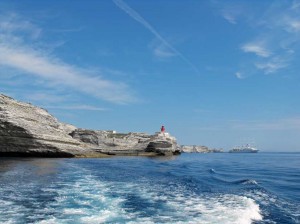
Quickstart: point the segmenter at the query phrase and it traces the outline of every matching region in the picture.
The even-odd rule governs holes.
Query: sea
[[[110,223],[178,223],[223,224],[274,223],[287,224],[300,223],[300,153],[210,153],[206,154],[184,153],[178,156],[170,157],[120,157],[89,159],[68,158],[64,159],[30,158],[0,158],[0,224],[24,223],[53,224],[70,224],[85,223],[89,224]]]

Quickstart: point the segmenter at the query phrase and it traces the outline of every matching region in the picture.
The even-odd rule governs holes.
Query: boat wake
[[[245,185],[258,185],[258,184],[255,180],[249,179],[241,179],[243,180],[234,181],[233,183]]]
[[[33,223],[37,224],[66,223],[132,223],[199,223],[203,224],[220,223],[230,224],[271,223],[300,223],[299,203],[279,196],[265,188],[266,184],[260,179],[246,178],[251,176],[242,172],[235,173],[236,166],[227,172],[226,166],[220,165],[213,169],[211,163],[206,167],[196,161],[192,163],[173,160],[163,162],[151,159],[129,158],[123,158],[95,160],[91,159],[47,160],[19,161],[18,165],[13,164],[10,168],[0,174],[0,223],[8,224],[13,223]]]
[[[254,199],[244,196],[226,193],[198,193],[193,191],[185,184],[157,182],[145,178],[128,182],[118,181],[112,181],[100,178],[89,171],[79,167],[70,167],[64,173],[60,174],[53,183],[39,186],[34,183],[22,188],[15,186],[8,186],[3,190],[8,194],[4,201],[0,201],[0,223],[35,223],[39,224],[50,223],[67,223],[71,222],[78,223],[140,223],[144,222],[149,223],[201,223],[205,224],[218,223],[224,223],[249,224],[254,220],[262,220],[262,217],[259,206]],[[37,195],[33,193],[40,189]]]

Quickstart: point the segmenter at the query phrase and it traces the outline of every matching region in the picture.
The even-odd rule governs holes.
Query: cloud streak
[[[71,105],[67,106],[41,106],[48,109],[66,110],[78,110],[95,111],[106,111],[109,109],[99,107],[95,107],[90,105]]]
[[[235,75],[238,79],[244,79],[245,78],[241,72],[236,72]]]
[[[20,39],[14,34],[27,34],[27,36],[31,39],[35,39],[39,38],[42,32],[42,29],[36,26],[29,21],[27,20],[21,20],[17,14],[15,13],[9,13],[6,15],[1,15],[0,18],[0,29],[1,39],[8,37],[15,39]]]
[[[274,74],[286,68],[295,67],[295,60],[299,52],[300,16],[300,3],[298,0],[290,1],[282,1],[278,0],[270,2],[266,4],[258,4],[260,7],[249,4],[244,1],[242,2],[231,0],[225,4],[221,1],[213,0],[212,1],[222,17],[232,24],[238,23],[243,24],[242,29],[245,30],[246,28],[251,29],[253,34],[250,40],[245,42],[239,47],[242,52],[250,55],[254,55],[256,57],[240,57],[241,61],[238,70],[247,77],[251,76],[251,74]],[[239,77],[235,74],[238,79]]]
[[[175,57],[178,55],[176,53],[172,51],[162,43],[160,41],[159,43],[153,44],[151,47],[153,48],[153,52],[155,56],[159,58],[164,59]]]
[[[222,124],[218,124],[216,125],[212,124],[208,126],[204,127],[197,128],[197,130],[202,131],[218,131],[225,130],[246,131],[296,131],[300,131],[300,117],[295,116],[297,117],[287,117],[274,120],[264,120],[266,121],[258,120],[230,120]]]
[[[20,48],[11,47],[0,45],[0,64],[11,67],[24,72],[54,83],[57,85],[61,85],[66,86],[101,99],[117,103],[131,102],[132,98],[128,92],[128,88],[125,84],[112,82],[104,79],[98,76],[87,75],[90,71],[79,68],[75,66],[64,63],[58,59],[43,55],[38,51],[28,48],[18,47]]]
[[[149,31],[159,40],[168,48],[173,52],[173,54],[177,55],[184,61],[189,65],[198,73],[198,70],[196,66],[179,51],[169,43],[166,39],[162,37],[156,29],[148,22],[137,12],[124,2],[125,1],[119,0],[113,0],[114,4],[119,8],[126,13],[132,18],[142,25]]]
[[[79,92],[107,101],[115,103],[127,103],[135,101],[132,92],[128,86],[124,83],[107,80],[98,72],[92,70],[79,67],[65,62],[59,58],[49,54],[36,47],[25,37],[30,36],[30,38],[38,38],[37,31],[40,33],[40,29],[27,21],[21,21],[14,13],[9,19],[0,18],[0,67],[11,68],[22,73],[45,81],[45,85],[52,86],[62,86],[70,90]]]
[[[270,74],[276,72],[280,69],[284,68],[288,66],[288,63],[283,59],[278,57],[276,58],[272,58],[271,60],[264,62],[260,62],[255,64],[256,68],[263,70],[265,73],[266,74]]]
[[[284,118],[276,120],[270,121],[247,121],[249,122],[241,121],[235,121],[231,126],[232,129],[243,130],[267,130],[272,131],[291,130],[300,130],[300,117],[292,117],[288,118]]]
[[[234,24],[238,23],[236,22],[236,18],[231,14],[228,12],[224,11],[223,14],[224,19],[226,19],[229,23]]]
[[[268,57],[271,55],[271,52],[264,47],[261,43],[246,43],[248,44],[244,44],[241,48],[244,52],[249,53],[253,53],[257,55],[258,56],[267,58]]]

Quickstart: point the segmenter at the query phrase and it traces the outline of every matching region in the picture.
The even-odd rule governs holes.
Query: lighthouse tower
[[[161,133],[165,133],[165,128],[162,124],[161,131]]]
[[[166,126],[162,125],[160,131],[161,132],[156,132],[156,135],[162,138],[164,138],[169,137],[169,133],[166,132],[165,127]]]
[[[166,131],[165,127],[166,126],[162,125],[159,132],[155,132],[155,136],[162,140],[169,140],[176,141],[176,138],[172,136],[167,132]]]

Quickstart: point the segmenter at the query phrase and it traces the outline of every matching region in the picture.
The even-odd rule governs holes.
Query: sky
[[[235,146],[248,143],[254,144],[262,151],[300,151],[300,1],[270,0],[263,1],[227,0],[171,0],[157,1],[135,0],[91,0],[87,1],[57,0],[46,1],[26,0],[0,0],[0,92],[22,101],[29,102],[46,109],[61,121],[83,128],[102,130],[115,130],[119,132],[145,132],[150,134],[160,130],[161,125],[165,126],[167,132],[176,137],[179,144],[190,145],[201,145],[228,150]]]

